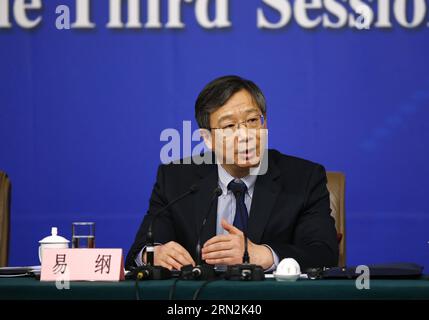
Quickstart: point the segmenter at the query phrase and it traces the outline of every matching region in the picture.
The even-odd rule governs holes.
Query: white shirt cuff
[[[144,250],[146,249],[146,246],[144,246],[138,254],[135,259],[135,262],[138,267],[143,266],[144,264],[142,259]]]
[[[263,271],[267,272],[270,272],[274,271],[277,267],[279,263],[279,258],[278,256],[271,247],[265,244],[263,245],[270,249],[271,252],[273,257],[273,265],[269,268]]]
[[[135,259],[135,262],[138,267],[145,265],[143,262],[142,257],[143,259],[143,254],[147,246],[144,246],[138,254]],[[155,246],[160,245],[162,244],[160,243],[155,243]]]

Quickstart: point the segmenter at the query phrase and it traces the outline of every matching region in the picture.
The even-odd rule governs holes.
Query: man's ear
[[[208,149],[213,150],[213,146],[211,133],[210,130],[201,128],[200,127],[199,132],[200,134],[202,138],[203,138],[206,145]]]

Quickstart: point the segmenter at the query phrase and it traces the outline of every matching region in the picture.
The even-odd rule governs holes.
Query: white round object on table
[[[276,279],[276,280],[283,281],[296,281],[300,276],[301,272],[300,267],[298,263],[295,259],[291,258],[286,258],[281,261],[277,267],[276,271],[272,273]]]

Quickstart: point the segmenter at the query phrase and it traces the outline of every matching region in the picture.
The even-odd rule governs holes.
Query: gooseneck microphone
[[[209,280],[214,278],[215,276],[214,266],[209,265],[202,261],[201,244],[201,236],[208,219],[211,213],[214,204],[217,199],[222,193],[221,188],[217,186],[213,191],[211,199],[209,206],[198,233],[197,236],[196,254],[197,262],[196,266],[188,265],[181,267],[181,273],[180,278],[183,280]]]
[[[149,226],[146,238],[146,245],[147,259],[146,264],[149,265],[154,265],[154,240],[153,231],[152,231],[154,223],[159,216],[168,209],[175,204],[184,198],[191,194],[195,193],[199,190],[198,186],[195,184],[190,187],[188,191],[182,194],[176,198],[174,199],[165,206],[159,210],[154,214],[150,223]]]
[[[171,271],[165,267],[159,266],[154,266],[154,254],[155,244],[153,230],[153,226],[156,220],[159,216],[165,212],[172,206],[181,200],[192,194],[196,193],[199,189],[198,185],[195,184],[190,187],[188,191],[180,195],[171,201],[166,205],[157,211],[152,217],[151,221],[149,225],[148,230],[146,237],[146,264],[143,266],[137,267],[133,272],[132,278],[134,278],[137,280],[149,279],[154,280],[158,280],[171,278]]]

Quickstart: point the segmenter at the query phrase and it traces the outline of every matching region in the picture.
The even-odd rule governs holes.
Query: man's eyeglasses
[[[263,115],[256,115],[250,117],[244,121],[236,123],[228,123],[219,127],[213,127],[209,128],[210,130],[219,129],[227,131],[231,130],[232,132],[236,132],[240,127],[242,125],[248,129],[260,129],[264,124],[265,120]]]

